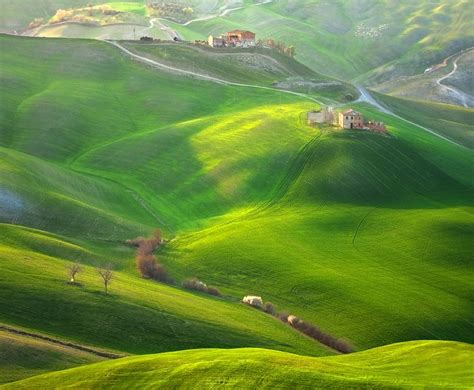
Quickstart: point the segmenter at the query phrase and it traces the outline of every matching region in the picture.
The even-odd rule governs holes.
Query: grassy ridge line
[[[314,71],[292,58],[273,50],[259,47],[246,49],[224,48],[213,48],[203,45],[195,45],[184,42],[178,43],[156,43],[138,44],[134,42],[123,42],[128,47],[136,54],[144,55],[148,58],[156,60],[161,63],[212,76],[229,81],[255,85],[272,86],[276,83],[278,89],[286,89],[309,94],[322,99],[341,101],[346,101],[348,95],[357,96],[357,91],[353,86],[343,81],[324,76]]]
[[[385,344],[388,336],[392,341],[431,337],[468,339],[469,331],[466,298],[470,291],[466,283],[469,273],[460,268],[468,262],[469,202],[464,188],[440,168],[443,164],[462,174],[470,174],[470,166],[463,159],[459,169],[453,162],[466,157],[463,150],[392,118],[387,119],[393,138],[358,132],[333,131],[318,144],[302,175],[292,174],[296,179],[285,202],[252,220],[242,218],[229,229],[221,229],[213,217],[232,218],[268,199],[277,182],[286,175],[288,164],[297,153],[315,134],[314,130],[300,123],[301,114],[314,106],[310,103],[274,102],[281,93],[250,93],[212,83],[176,78],[134,64],[117,50],[102,43],[37,40],[21,55],[11,54],[12,74],[26,68],[30,77],[37,71],[28,61],[17,63],[23,58],[44,58],[34,49],[46,46],[49,56],[54,49],[64,52],[73,45],[79,53],[87,43],[90,56],[101,61],[99,66],[92,60],[66,74],[52,70],[69,70],[76,62],[62,55],[59,68],[54,61],[36,61],[52,66],[35,77],[42,80],[45,74],[60,75],[64,84],[72,77],[99,75],[106,82],[89,85],[90,93],[127,81],[127,88],[111,90],[119,97],[132,90],[134,96],[119,112],[133,113],[133,123],[145,117],[157,131],[147,132],[135,139],[109,132],[110,142],[116,137],[125,141],[110,144],[75,161],[74,168],[121,180],[133,189],[147,187],[154,197],[157,210],[168,209],[169,214],[182,210],[172,221],[180,232],[198,219],[205,226],[215,225],[216,231],[208,235],[196,233],[194,241],[177,240],[177,259],[168,263],[170,270],[185,277],[198,276],[239,297],[257,289],[265,299],[279,300],[279,309],[287,309],[338,336],[349,336],[361,347]],[[156,296],[145,297],[147,285],[136,277],[125,280],[137,288],[130,295],[139,307],[144,328],[157,338],[141,335],[136,347],[146,351],[158,338],[164,349],[221,346],[229,337],[228,327],[233,328],[231,346],[262,345],[280,349],[290,344],[278,330],[257,330],[258,336],[244,324],[221,324],[214,338],[208,339],[206,324],[187,322],[191,312],[204,322],[213,314],[199,315]],[[91,279],[91,289],[53,292],[64,277],[60,269],[50,269],[45,278],[36,279],[33,271],[28,282],[4,280],[6,293],[26,291],[40,308],[41,290],[68,309],[72,298],[89,320],[103,315],[98,282]],[[124,348],[134,348],[120,338],[120,330],[134,323],[132,307],[122,291],[120,300],[109,305],[115,317],[121,308],[129,312],[123,324],[114,318],[112,329],[95,342],[100,345],[124,344]],[[14,247],[23,247],[22,232],[14,231],[9,246],[4,274],[14,275],[33,267]],[[166,304],[171,328],[181,330],[179,318],[191,325],[182,334],[154,324],[144,307],[154,307]],[[72,329],[73,315],[65,320],[56,318],[56,312],[40,313],[41,326],[47,327],[55,320],[61,332],[86,337],[84,328]],[[48,255],[37,262],[48,270],[57,259],[72,260],[74,255],[61,255],[57,247],[41,251],[43,240],[36,236],[38,243],[25,252]],[[188,105],[174,113],[166,130],[156,125],[164,109],[179,102]],[[208,122],[174,124],[184,114],[191,117],[210,113]],[[436,311],[406,304],[424,301],[427,296],[438,303]],[[392,323],[385,322],[388,301],[396,303]],[[32,319],[22,318],[11,307],[11,322],[27,323]],[[90,149],[72,142],[73,156]],[[52,157],[67,164],[71,158],[60,151]],[[373,119],[386,118],[375,110],[364,107]],[[167,98],[152,106],[160,96],[149,93],[158,89]],[[15,171],[24,176],[32,170],[32,164]],[[119,276],[134,276],[129,256],[128,269]],[[116,192],[126,209],[134,200],[124,201],[121,190]],[[427,267],[432,271],[426,281],[418,279]],[[122,253],[117,262],[123,270],[127,255]],[[25,132],[30,142],[39,141],[33,132]],[[75,217],[74,211],[65,210],[63,220]],[[79,178],[75,176],[65,187],[76,187]],[[56,229],[59,222],[53,220],[44,229]],[[200,344],[190,336],[197,330],[201,336]],[[295,342],[294,351],[311,349]],[[360,221],[376,203],[377,207],[360,225]],[[12,271],[16,255],[23,263]],[[440,290],[439,285],[450,286],[450,295]],[[30,127],[36,126],[38,116],[31,115]],[[174,303],[184,301],[189,306],[191,301],[173,296]],[[122,65],[112,76],[108,67]],[[36,154],[49,142],[36,144]],[[333,307],[346,307],[335,317]],[[85,102],[93,109],[100,99]],[[392,241],[386,249],[384,231]],[[226,319],[236,313],[228,311],[221,315]],[[12,50],[26,42],[18,39]],[[381,292],[380,297],[372,296],[373,289]],[[92,146],[103,139],[92,138]],[[108,101],[109,94],[102,94],[101,99]],[[119,287],[129,289],[124,280]],[[141,121],[136,128],[147,128]],[[358,225],[357,240],[352,239]],[[99,191],[93,199],[102,199]],[[29,298],[20,303],[29,306]],[[372,319],[372,311],[381,317]],[[381,290],[381,283],[391,287]],[[208,301],[194,303],[205,306]]]
[[[458,106],[430,102],[396,97],[378,93],[372,92],[376,98],[386,106],[393,110],[394,114],[405,117],[407,122],[416,121],[416,124],[422,128],[429,127],[434,133],[438,134],[448,141],[469,149],[474,149],[474,109],[465,108]]]
[[[0,384],[19,380],[48,372],[61,370],[81,365],[94,363],[105,359],[96,355],[85,352],[46,341],[1,330],[0,331]]]
[[[96,349],[81,345],[65,341],[60,340],[52,337],[30,332],[16,328],[0,323],[0,331],[2,331],[17,335],[30,337],[35,339],[44,341],[61,346],[70,348],[89,353],[104,358],[115,359],[124,357],[125,355]]]
[[[126,2],[121,2],[106,0],[78,0],[73,2],[69,0],[47,0],[41,1],[31,0],[19,3],[6,0],[0,0],[0,8],[2,12],[0,16],[0,32],[11,32],[14,30],[22,30],[28,27],[28,24],[35,18],[43,18],[47,20],[55,14],[58,9],[65,9],[73,7],[79,7],[91,4],[95,5],[108,4],[117,10],[127,12],[134,12],[143,15],[145,10],[142,0],[130,0]]]
[[[83,246],[73,245],[60,237],[35,230],[7,225],[0,225],[4,241],[0,247],[0,264],[2,271],[0,286],[1,321],[11,326],[33,329],[51,337],[65,339],[75,344],[81,344],[110,349],[126,353],[150,353],[191,348],[252,346],[286,350],[311,355],[326,355],[332,352],[277,320],[267,315],[232,300],[215,298],[200,294],[194,294],[181,289],[141,279],[136,273],[130,261],[131,253],[124,253],[114,263],[116,269],[109,296],[104,295],[100,279],[92,265],[96,265],[101,257],[85,242]],[[66,283],[66,267],[72,261],[81,261],[83,270],[78,279],[82,286],[71,286]],[[116,248],[118,254],[121,248]]]
[[[297,58],[310,67],[323,73],[348,80],[395,61],[407,73],[420,69],[424,70],[433,58],[440,60],[455,51],[472,43],[472,26],[466,1],[451,2],[435,8],[429,0],[417,2],[415,6],[409,1],[391,3],[384,1],[375,4],[352,1],[340,1],[326,2],[310,0],[302,0],[297,2],[281,1],[262,7],[238,10],[227,16],[194,23],[186,27],[175,23],[167,23],[185,37],[194,39],[212,34],[217,35],[236,28],[242,28],[256,31],[259,37],[272,37],[297,46]],[[383,24],[388,25],[375,37],[356,35],[357,28],[363,23],[369,31]],[[393,69],[384,69],[373,76],[380,79],[393,73]],[[451,27],[449,34],[444,33],[447,22]]]
[[[169,71],[176,72],[199,78],[221,84],[239,87],[259,89],[279,92],[304,98],[322,105],[321,101],[312,96],[303,93],[257,85],[234,82],[214,77],[191,71],[181,69],[176,67],[170,66],[134,53],[118,43],[119,42],[107,40],[107,42],[118,48],[131,57],[147,64],[165,69]]]
[[[465,158],[472,159],[468,151],[455,146],[366,105],[357,105],[368,117],[386,120],[391,137],[353,131],[329,131],[311,150],[312,156],[291,181],[292,185],[280,202],[264,212],[252,214],[245,208],[230,213],[210,227],[187,235],[182,233],[165,252],[167,266],[179,275],[194,275],[220,287],[224,286],[236,296],[248,293],[260,295],[276,304],[280,310],[287,310],[318,325],[332,334],[348,338],[361,349],[396,341],[431,337],[470,340],[472,317],[467,310],[469,285],[464,265],[470,264],[471,243],[468,237],[472,228],[472,176]],[[428,266],[431,271],[422,281],[419,276]],[[453,295],[438,286],[451,284]],[[455,318],[452,329],[448,330],[444,324]],[[458,242],[448,250],[447,242],[452,240]],[[417,310],[420,300],[425,304]],[[430,297],[427,304],[422,296]],[[433,296],[439,297],[434,305]],[[334,316],[335,306],[339,314]],[[459,310],[465,314],[454,314]]]
[[[470,388],[474,383],[474,377],[470,365],[474,356],[474,347],[468,344],[434,341],[421,341],[396,344],[378,348],[360,353],[328,358],[311,358],[274,351],[257,349],[218,350],[212,349],[197,350],[127,358],[109,362],[100,363],[38,376],[4,386],[5,389],[19,389],[35,387],[54,389],[66,387],[70,388],[91,389],[99,387],[117,389],[134,387],[147,388],[206,388],[224,387],[244,389],[262,388],[267,389],[299,388],[384,389],[399,388],[403,389],[424,388],[440,389],[453,388]]]

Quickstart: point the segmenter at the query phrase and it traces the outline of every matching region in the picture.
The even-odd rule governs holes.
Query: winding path
[[[176,23],[181,25],[182,26],[187,26],[191,24],[199,21],[203,21],[210,20],[216,18],[225,16],[231,13],[232,12],[242,9],[247,8],[246,6],[238,6],[240,7],[228,8],[221,8],[219,13],[218,14],[210,15],[190,20],[184,23]],[[275,0],[265,0],[261,2],[251,5],[247,7],[252,7],[264,5],[270,3],[271,3]]]
[[[462,52],[453,62],[453,70],[444,76],[436,80],[436,84],[442,88],[447,90],[451,92],[462,104],[465,108],[469,108],[468,101],[471,97],[467,94],[453,87],[441,83],[446,79],[447,79],[456,73],[458,69],[458,65],[457,63],[460,58],[466,53]]]
[[[207,75],[192,71],[182,69],[167,65],[134,53],[115,41],[106,40],[104,41],[118,48],[126,54],[135,59],[143,63],[175,73],[183,74],[205,80],[225,85],[248,88],[266,90],[289,94],[301,97],[323,105],[322,102],[311,96],[303,93],[292,91],[269,87],[251,84],[239,83],[230,81]]]
[[[182,74],[225,85],[248,88],[274,91],[289,94],[307,99],[320,105],[324,105],[324,103],[317,99],[309,95],[302,93],[292,91],[257,85],[233,82],[226,80],[203,74],[192,71],[182,69],[167,65],[134,53],[115,41],[106,40],[106,42],[116,47],[131,57],[143,63],[169,71],[176,73]],[[379,111],[397,118],[407,123],[415,126],[435,136],[462,148],[466,148],[466,147],[432,130],[428,128],[406,119],[396,114],[392,111],[383,106],[374,99],[367,89],[361,86],[357,86],[360,96],[356,102],[366,102],[378,109]]]
[[[182,39],[179,33],[168,26],[165,25],[160,21],[165,19],[157,18],[153,18],[148,22],[150,23],[149,27],[142,31],[149,31],[155,27],[157,25],[159,26],[161,30],[166,32],[170,40],[174,40],[175,37]]]

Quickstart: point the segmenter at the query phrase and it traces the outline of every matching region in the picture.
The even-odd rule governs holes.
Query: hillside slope
[[[347,83],[319,74],[295,60],[274,50],[261,48],[243,49],[221,48],[215,49],[202,45],[197,45],[182,43],[178,44],[172,43],[137,44],[132,41],[124,44],[126,48],[133,52],[159,62],[166,65],[232,82],[260,85],[291,90],[321,97],[325,97],[343,102],[354,99],[357,95],[356,88]]]
[[[99,347],[130,353],[152,353],[193,348],[259,347],[316,356],[330,354],[329,350],[274,318],[239,303],[243,295],[256,294],[338,338],[347,339],[358,350],[412,339],[447,339],[473,343],[472,283],[473,155],[469,149],[363,104],[353,105],[371,119],[387,122],[389,135],[306,126],[305,113],[319,106],[306,98],[276,91],[220,84],[166,72],[135,61],[108,43],[83,40],[30,39],[1,36],[2,96],[6,97],[0,108],[0,214],[2,241],[0,248],[0,321]],[[225,297],[215,298],[139,278],[134,265],[134,250],[124,247],[123,241],[150,232],[160,226],[168,242],[156,254],[177,283],[194,276],[221,289]],[[112,261],[116,273],[108,296],[104,294],[95,266]],[[83,264],[82,287],[67,286],[65,267],[75,261]],[[446,107],[446,115],[452,113],[467,128],[469,116]]]
[[[70,348],[53,344],[43,340],[37,340],[31,337],[14,334],[4,331],[0,331],[0,384],[19,380],[46,372],[61,370],[68,368],[100,361],[104,359],[89,353],[80,351]]]
[[[285,0],[267,4],[259,7],[248,7],[211,20],[199,21],[185,27],[171,22],[167,24],[178,31],[186,39],[204,37],[210,34],[217,35],[235,28],[245,28],[256,32],[259,38],[274,38],[296,46],[297,58],[311,68],[319,72],[346,80],[355,79],[372,70],[371,80],[378,83],[403,74],[408,75],[421,72],[436,61],[440,62],[447,56],[467,47],[473,46],[474,36],[472,20],[474,11],[467,0],[459,0],[446,2],[426,0],[415,3],[409,0],[393,2],[389,1],[359,1]]]
[[[471,50],[463,51],[446,59],[440,64],[435,65],[418,74],[409,77],[404,76],[393,79],[375,86],[374,89],[381,93],[387,94],[398,97],[434,101],[444,103],[460,105],[466,107],[474,107],[474,73],[472,66],[474,59],[474,48],[469,49]]]
[[[378,389],[393,388],[405,389],[422,388],[440,389],[455,388],[470,388],[474,383],[474,377],[468,363],[474,358],[473,346],[457,343],[423,341],[419,342],[397,344],[347,356],[327,358],[309,358],[273,351],[253,349],[223,350],[201,350],[128,358],[35,377],[5,386],[5,389],[47,388],[52,389],[68,387],[81,389],[108,388],[114,389],[135,387],[146,388],[212,388],[217,387],[246,389],[263,388],[273,389],[317,387],[324,388]]]

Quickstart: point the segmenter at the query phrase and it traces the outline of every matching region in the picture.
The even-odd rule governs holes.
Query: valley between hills
[[[464,14],[468,1],[438,1],[439,5],[364,1],[187,2],[185,7],[154,8],[147,2],[92,2],[72,8],[68,2],[25,2],[0,0],[0,50],[0,389],[193,388],[471,388],[474,382],[472,281],[473,277],[474,111],[472,107],[472,22]],[[283,45],[209,47],[206,38],[235,29],[253,30],[263,39],[279,38]],[[60,8],[70,17],[101,17],[100,22],[54,24]],[[365,120],[363,126],[346,127],[348,115]],[[438,33],[440,22],[450,26],[449,34]],[[317,123],[310,121],[311,113],[325,116]],[[344,14],[345,24],[332,22],[335,16]],[[42,19],[40,27],[27,27],[35,18]],[[376,14],[388,24],[374,24]],[[333,43],[320,38],[329,33]],[[378,57],[366,54],[377,49]]]

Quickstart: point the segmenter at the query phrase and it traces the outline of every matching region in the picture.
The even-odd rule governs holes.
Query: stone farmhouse
[[[338,116],[338,120],[339,126],[345,129],[364,129],[364,119],[362,115],[358,112],[352,109],[350,109],[344,112],[339,112]]]
[[[256,47],[256,34],[250,31],[234,30],[230,32],[227,32],[226,36],[227,38],[226,40],[228,45],[232,45],[238,47]]]
[[[233,30],[219,37],[209,36],[208,41],[209,46],[214,47],[234,47],[247,48],[256,46],[256,34],[250,31],[237,30]]]
[[[350,129],[365,130],[382,133],[386,133],[386,128],[384,122],[366,121],[362,114],[352,109],[341,112],[337,112],[331,107],[324,107],[317,111],[312,111],[307,114],[307,120],[309,125],[320,124],[326,124],[346,129]]]

